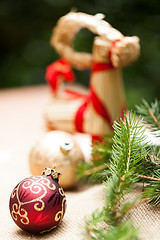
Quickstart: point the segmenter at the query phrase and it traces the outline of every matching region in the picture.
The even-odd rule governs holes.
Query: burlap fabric
[[[90,216],[92,211],[103,206],[103,185],[87,186],[82,186],[70,192],[66,192],[67,202],[67,208],[65,216],[59,227],[50,233],[43,235],[34,235],[26,233],[18,228],[13,221],[9,212],[9,199],[11,191],[19,181],[31,175],[30,174],[28,163],[28,155],[32,146],[39,137],[43,134],[45,130],[43,118],[43,110],[48,102],[49,92],[47,86],[40,86],[36,87],[32,87],[19,89],[5,90],[0,90],[0,240],[38,239],[71,240],[78,240],[85,239],[83,235],[85,217]],[[131,216],[134,223],[139,229],[141,238],[145,240],[160,240],[160,222],[159,218],[160,214],[160,208],[152,207],[145,204],[139,207],[139,208],[132,210]],[[89,139],[84,140],[81,142],[79,137],[80,144],[83,148],[86,158],[90,151],[86,148],[89,146]],[[140,193],[141,189],[138,185],[134,194]],[[88,140],[88,145],[86,144]]]

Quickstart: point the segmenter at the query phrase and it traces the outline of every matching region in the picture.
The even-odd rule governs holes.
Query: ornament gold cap
[[[69,152],[73,147],[73,142],[69,139],[64,139],[66,140],[62,142],[60,146],[60,148],[61,152],[65,154],[65,155],[69,153]]]
[[[60,173],[59,173],[54,169],[48,168],[44,168],[42,174],[46,176],[50,176],[50,174],[52,178],[55,179],[59,179],[59,177]]]

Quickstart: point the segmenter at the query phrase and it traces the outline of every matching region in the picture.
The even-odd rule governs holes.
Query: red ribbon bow
[[[46,74],[45,77],[50,86],[54,93],[56,93],[58,88],[58,84],[59,80],[63,78],[69,82],[73,82],[75,79],[74,75],[72,71],[71,66],[65,59],[58,59],[60,60],[56,61],[48,66],[46,70]]]

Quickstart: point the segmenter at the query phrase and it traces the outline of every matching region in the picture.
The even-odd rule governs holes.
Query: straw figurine
[[[112,131],[113,121],[120,117],[123,117],[124,110],[126,110],[126,103],[122,78],[121,68],[129,64],[137,59],[140,51],[139,38],[135,36],[131,37],[126,37],[121,33],[105,21],[103,20],[104,16],[103,14],[90,15],[78,12],[71,12],[60,18],[54,30],[51,39],[51,44],[62,57],[62,58],[47,67],[46,78],[52,90],[53,96],[51,103],[46,107],[45,118],[49,130],[57,129],[72,132],[83,132],[91,134],[93,138],[98,138],[103,136]],[[72,71],[72,67],[82,70],[89,68],[91,69],[90,82],[88,92],[76,92],[72,90],[64,90],[62,91],[60,86],[63,79],[69,82],[73,82],[75,78]],[[72,46],[73,41],[78,31],[83,28],[87,28],[97,35],[94,39],[92,53],[78,52],[75,51]]]

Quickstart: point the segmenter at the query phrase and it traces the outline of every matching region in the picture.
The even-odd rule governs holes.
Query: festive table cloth
[[[18,228],[13,221],[9,212],[9,200],[11,192],[18,182],[25,178],[30,176],[28,157],[30,149],[35,142],[46,130],[44,124],[43,113],[46,105],[49,99],[49,91],[47,86],[38,86],[34,87],[29,87],[10,89],[0,91],[0,240],[23,239],[34,239],[71,240],[77,240],[84,239],[83,235],[85,223],[85,217],[89,217],[96,208],[103,208],[103,185],[85,186],[86,185],[80,186],[71,191],[64,191],[67,199],[67,209],[63,220],[57,229],[43,235],[36,235],[27,233]],[[141,238],[145,240],[160,240],[160,208],[149,206],[144,204],[133,210],[131,213],[132,220],[139,230]],[[87,135],[77,135],[76,137],[85,155],[86,159],[89,157],[90,150],[89,146],[90,142],[90,137]],[[137,185],[136,191],[132,194],[138,194],[141,190],[141,186]]]

